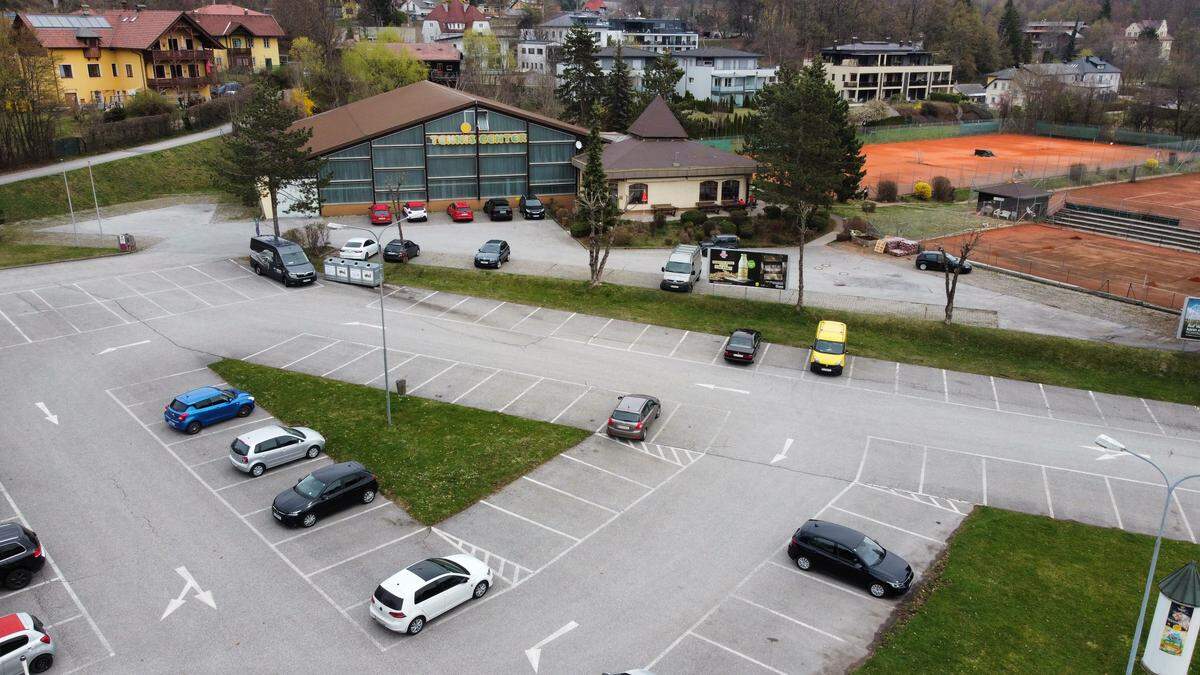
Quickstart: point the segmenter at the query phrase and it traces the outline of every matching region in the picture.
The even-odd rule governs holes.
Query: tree
[[[951,0],[949,6],[930,13],[924,26],[928,48],[936,53],[938,62],[949,62],[954,68],[954,76],[960,81],[978,79],[980,75],[997,69],[997,35],[995,30],[984,24],[979,12],[975,7],[960,0]]]
[[[757,98],[759,115],[753,116],[743,150],[759,163],[754,183],[761,200],[767,203],[786,207],[785,216],[800,237],[797,309],[803,308],[803,265],[804,243],[812,216],[820,208],[829,206],[837,191],[845,189],[847,177],[861,169],[861,158],[849,158],[843,136],[848,126],[845,101],[841,99],[826,78],[822,64],[818,61],[798,72],[785,65],[780,70],[776,82],[764,88]]]
[[[1068,41],[1064,47],[1061,57],[1064,63],[1074,60],[1077,52],[1077,36],[1079,32],[1080,22],[1076,20]]]
[[[312,134],[311,129],[290,129],[295,113],[282,102],[282,92],[265,80],[255,86],[248,101],[234,119],[231,132],[223,136],[218,153],[210,162],[210,169],[224,189],[252,203],[265,194],[270,200],[275,235],[279,237],[279,194],[285,187],[294,199],[290,211],[309,211],[318,208],[318,190],[328,184],[328,178],[323,176],[324,163],[321,158],[309,157],[306,149]]]
[[[51,159],[56,125],[56,109],[61,103],[61,96],[55,72],[56,60],[35,38],[31,31],[14,29],[0,26],[0,166],[7,167],[26,163]]]
[[[946,301],[944,317],[944,322],[948,324],[952,323],[955,298],[959,276],[963,267],[968,261],[971,254],[979,244],[983,233],[982,228],[974,228],[960,237],[958,246],[956,250],[958,261],[951,270],[951,265],[943,264]],[[941,245],[938,249],[944,257],[949,255]]]
[[[393,0],[363,0],[360,10],[362,14],[375,22],[375,25],[382,26],[393,25],[397,13],[393,4]]]
[[[594,121],[595,104],[599,101],[603,87],[603,74],[599,67],[596,56],[596,47],[590,32],[583,25],[575,25],[568,32],[562,46],[560,59],[563,66],[560,82],[556,90],[556,96],[563,108],[563,114],[567,121],[590,126]]]
[[[587,159],[580,181],[580,189],[576,199],[575,212],[576,220],[588,226],[587,242],[590,275],[589,284],[593,288],[600,285],[616,231],[617,207],[602,164],[603,149],[597,126],[593,123],[587,142]]]
[[[1023,21],[1012,0],[1006,0],[998,27],[1001,44],[1001,57],[1005,67],[1017,65],[1027,61],[1022,61],[1023,43]]]
[[[835,95],[829,108],[829,120],[836,132],[836,137],[840,146],[840,157],[837,165],[842,174],[841,185],[835,190],[836,198],[839,202],[845,202],[857,194],[862,180],[865,175],[865,157],[861,154],[862,142],[857,133],[857,128],[851,121],[848,101]]]
[[[361,99],[427,79],[428,69],[424,64],[402,48],[395,48],[388,43],[365,41],[359,41],[344,53],[342,63],[353,85],[354,98]]]
[[[643,93],[647,100],[651,100],[656,96],[661,96],[668,102],[677,99],[676,88],[679,81],[683,76],[683,71],[670,52],[663,52],[653,61],[648,64],[643,75]]]
[[[306,37],[299,37],[293,42],[289,55],[290,64],[295,74],[294,79],[312,99],[316,110],[328,110],[342,105],[350,100],[353,83],[345,71],[337,51],[326,52],[322,46]]]
[[[618,42],[615,53],[614,64],[606,80],[606,90],[605,94],[606,108],[605,126],[611,131],[625,132],[634,119],[634,94],[630,70],[623,57],[623,46]]]
[[[1110,21],[1112,12],[1111,0],[1103,0],[1102,2],[1100,11],[1098,16],[1098,20],[1103,20]]]
[[[511,55],[504,50],[495,33],[469,30],[463,36],[463,57],[458,83],[460,89],[482,96],[493,98],[502,98],[501,94],[508,88],[502,80],[511,68]]]

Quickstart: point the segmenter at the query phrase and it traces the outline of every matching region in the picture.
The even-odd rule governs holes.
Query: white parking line
[[[989,376],[990,381],[994,399],[994,404],[995,410],[1000,410],[1000,407],[998,398],[998,394],[995,382],[995,378],[993,376]]]
[[[574,399],[555,416],[550,422],[554,423],[573,406],[594,388],[590,384],[585,390]]]
[[[324,461],[332,461],[332,458],[325,456],[318,456],[318,457],[292,463],[285,466],[275,472],[276,474],[295,469],[315,462]],[[213,488],[204,481],[200,479],[214,494],[236,487],[255,484],[256,480],[248,478],[245,480],[240,480],[237,482],[217,488]],[[170,447],[171,446],[163,445],[174,452]],[[187,468],[192,469],[189,465]]]
[[[252,358],[270,350],[288,343],[306,334],[300,333],[280,342],[273,344],[265,348],[241,358],[240,360],[247,361]]]
[[[388,369],[387,374],[389,377],[396,369],[401,367],[418,357],[418,354],[411,354],[408,358],[393,366]],[[377,375],[362,383],[365,385],[371,384],[377,380],[381,379],[384,375]],[[401,353],[407,353],[406,351]]]
[[[682,406],[682,403],[677,403],[664,421],[658,425],[655,433],[649,440],[649,442],[654,443],[657,438],[667,426],[673,417],[679,410]]]
[[[926,472],[926,468],[928,456],[928,447],[923,447],[923,451],[920,474],[918,493],[924,493],[924,487]]]
[[[498,412],[504,412],[509,407],[515,403],[527,393],[544,380],[545,378],[538,377],[538,379],[527,387],[519,394],[498,410]]]
[[[35,290],[28,291],[50,308],[49,311],[51,311],[75,330],[77,334],[82,332],[76,325],[67,318],[64,314],[44,300]]]
[[[1048,483],[1047,469],[1044,464],[1041,469],[1043,480],[1045,494],[1047,501],[1049,516],[1054,519],[1054,513],[1051,495]]]
[[[626,348],[627,352],[633,349],[632,348],[644,335],[648,330],[650,328],[650,324],[646,324],[642,330],[635,339]]]
[[[1145,399],[1141,397],[1140,401],[1141,400],[1145,408],[1151,419],[1155,424],[1163,435],[1166,436],[1166,433],[1164,428],[1159,422]]]
[[[26,341],[26,343],[31,343],[33,342],[23,330],[14,322],[2,311],[0,311],[0,318],[2,318],[10,324]]]
[[[249,512],[242,514],[238,514],[243,517],[247,517],[270,510],[272,507],[268,506]]]
[[[23,588],[0,594],[0,601],[5,601],[19,594],[33,590],[59,580],[60,579],[55,578],[28,585]]]
[[[336,340],[304,356],[294,360],[282,366],[281,369],[286,369],[304,360],[336,345],[340,343],[340,340]]]
[[[439,291],[433,291],[424,297],[401,310],[388,310],[391,311],[406,311],[411,309],[431,298],[439,293]]]
[[[682,336],[668,355],[667,354],[668,358],[673,358],[680,345],[684,342],[690,331],[685,330]]]
[[[692,631],[688,631],[687,635],[694,637],[710,644],[716,647],[757,665],[765,669],[778,675],[788,675],[785,672],[770,666],[749,656]]]
[[[92,294],[81,287],[77,283],[73,283],[70,285],[83,293],[96,304],[107,310],[115,317],[123,323],[127,325],[134,322],[129,321],[115,312],[115,311],[106,305]]]
[[[639,486],[647,490],[654,490],[651,486],[636,480],[608,470],[579,459],[563,452],[560,457],[573,461],[617,478]]]
[[[316,585],[311,581],[312,577],[354,560],[365,556],[397,543],[415,535],[424,532],[430,528],[423,527],[402,536],[362,552],[321,568],[308,574],[301,574],[315,589]],[[382,651],[384,647],[376,643]],[[347,617],[350,621],[355,622],[348,615]],[[329,598],[331,604],[333,604],[331,598]]]
[[[942,372],[943,385],[944,393],[944,402],[949,404],[949,398],[948,379],[947,372],[943,367]]]
[[[541,309],[540,307],[535,307],[535,308],[515,323],[508,329],[515,331],[518,326],[525,321],[531,317]]]
[[[1121,516],[1119,510],[1111,484],[1111,482],[1106,475],[1104,479],[1106,487],[1119,529],[1124,529]]]
[[[894,394],[899,392],[900,367],[900,363],[896,362],[894,377],[894,383],[893,392]]]
[[[609,318],[601,328],[584,343],[587,344],[592,344],[592,340],[601,335],[613,321],[615,319]]]
[[[844,639],[799,620],[760,604],[752,601],[740,595],[735,594],[730,597],[767,612],[793,623],[841,643],[845,643]]]
[[[578,314],[575,312],[573,312],[557,326],[555,328],[547,337],[554,337],[560,328],[568,322]]]
[[[436,317],[440,317],[448,313],[470,299],[470,296],[466,296],[461,300],[436,315]]]
[[[988,506],[988,489],[987,482],[986,459],[987,458],[981,457],[981,468],[982,490],[983,505]]]
[[[617,511],[569,492],[523,475],[523,479],[537,485],[589,505],[600,509],[614,515],[618,513]]]
[[[379,347],[372,347],[372,348],[360,355],[326,372],[322,373],[321,377],[326,377],[331,374],[356,362],[361,359],[374,353],[380,349]]]
[[[455,404],[473,391],[496,375],[502,371],[499,370],[492,370],[494,371],[451,401],[451,403]]]
[[[456,366],[459,362],[452,362],[449,366],[441,370],[431,377],[409,390],[409,393],[414,393],[419,389],[423,387],[447,372]]]
[[[503,508],[492,503],[486,500],[480,500],[479,503],[540,528],[576,542],[580,542],[580,538],[566,533],[532,519]]]
[[[1189,538],[1192,543],[1196,543],[1196,539],[1185,512],[1179,499],[1178,492],[1173,492],[1172,496],[1174,500],[1176,508],[1178,509]]]
[[[252,299],[246,294],[239,291],[235,288],[231,286],[224,280],[218,279],[215,277],[192,265],[189,265],[188,267],[220,284],[229,290],[245,299]]]
[[[1041,393],[1048,415],[1051,419],[1055,419],[1047,397],[1043,383],[1038,383],[1038,387]]]
[[[197,295],[185,287],[164,276],[157,271],[151,271],[150,273],[171,284],[198,300],[206,306],[212,306],[212,304]]]
[[[272,415],[266,417],[257,419],[233,425],[222,425],[220,428],[220,434],[229,430],[256,424],[268,422],[275,419]],[[178,445],[196,440],[209,438],[217,433],[215,432],[207,434],[198,434],[176,441],[166,444],[172,446]]]
[[[1107,421],[1105,415],[1098,402],[1093,391],[1088,390],[1088,394],[1101,419],[1101,422],[1107,426]]]
[[[830,508],[855,517],[875,523],[882,526],[888,527],[912,536],[916,537],[938,544],[943,544],[944,541],[908,530],[895,525],[835,506],[831,506]]]
[[[773,565],[784,570],[798,575],[807,580],[817,582],[826,586],[879,606],[893,607],[890,603],[886,603],[871,596],[862,593],[846,586],[837,584],[813,574],[807,573],[793,566],[788,566],[773,560],[768,560],[768,564]]]
[[[507,303],[505,302],[501,302],[495,306],[479,317],[471,323],[477,323]]]
[[[75,620],[83,617],[83,613],[79,613],[71,616],[65,619],[60,620],[49,624],[45,624],[45,628],[56,628],[60,627],[65,624]]]
[[[387,506],[393,503],[387,500],[381,500],[381,503],[368,508],[357,511],[348,516],[343,517],[336,520],[326,522],[315,527],[306,528],[296,534],[276,542],[276,546],[298,539],[312,533],[337,525],[354,518]]]

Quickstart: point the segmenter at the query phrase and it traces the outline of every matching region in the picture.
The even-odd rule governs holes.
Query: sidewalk
[[[90,163],[96,165],[206,140],[227,133],[232,129],[230,123],[215,128],[187,135],[170,138],[144,145],[127,148],[89,157],[84,157],[34,168],[16,171],[0,175],[0,185],[56,174],[85,167]]]

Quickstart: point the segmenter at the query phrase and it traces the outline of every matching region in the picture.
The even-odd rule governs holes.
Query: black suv
[[[912,569],[906,561],[896,554],[887,550],[858,531],[838,524],[813,519],[808,521],[794,533],[788,547],[788,554],[802,571],[817,566],[843,576],[856,583],[865,584],[871,595],[879,598],[889,595],[898,595],[906,593],[913,578]]]
[[[388,262],[405,262],[420,255],[420,246],[411,240],[392,239],[385,247],[383,251],[384,260]]]
[[[0,524],[0,583],[10,590],[22,589],[29,584],[34,574],[44,566],[46,559],[38,538],[35,533],[16,523]]]
[[[272,236],[254,236],[250,242],[250,264],[253,271],[259,275],[267,274],[280,280],[287,286],[312,283],[316,278],[316,271],[299,245],[283,238]]]
[[[491,221],[506,220],[512,220],[513,216],[511,206],[507,200],[503,198],[491,198],[484,203],[483,210],[489,217]]]
[[[953,271],[959,264],[959,258],[948,254],[944,254],[940,251],[925,251],[917,255],[915,265],[919,270],[945,270],[948,262],[949,271]],[[969,261],[962,264],[961,274],[971,273],[972,267]]]
[[[541,201],[535,196],[531,195],[524,195],[519,199],[518,209],[523,217],[527,219],[541,219],[545,217],[545,208]]]
[[[275,498],[271,509],[273,516],[283,524],[311,527],[322,517],[357,504],[369,504],[375,499],[378,488],[377,480],[361,463],[350,461],[323,467],[298,480],[295,486],[284,491]]]

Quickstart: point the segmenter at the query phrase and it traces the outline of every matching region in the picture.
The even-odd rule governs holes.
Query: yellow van
[[[809,367],[813,373],[828,373],[836,376],[841,373],[845,364],[846,356],[846,345],[847,325],[841,322],[825,320],[818,323],[815,341],[810,352]]]

